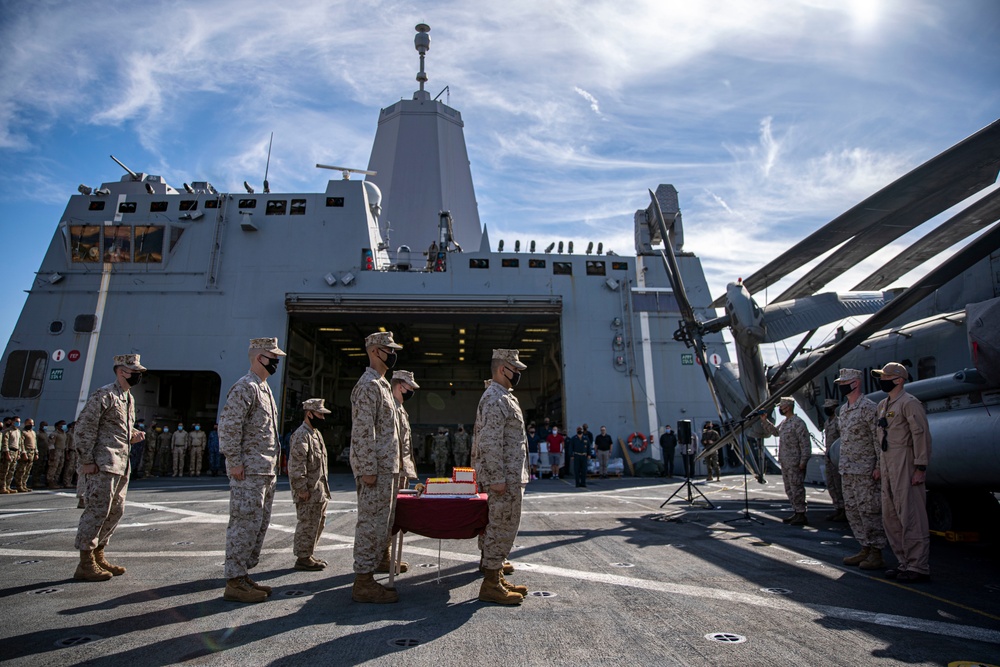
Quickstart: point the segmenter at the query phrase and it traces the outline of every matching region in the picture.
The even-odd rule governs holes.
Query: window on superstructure
[[[538,268],[545,269],[547,264],[546,260],[542,259],[529,259],[529,268]]]
[[[475,258],[469,260],[469,267],[473,269],[489,269],[489,259],[481,258]]]
[[[131,234],[132,228],[129,226],[118,225],[120,226],[106,227],[104,237],[104,246],[103,261],[110,263],[118,263],[131,261],[131,251],[132,243]]]
[[[306,215],[306,199],[292,199],[290,207],[290,215]]]
[[[504,268],[519,268],[519,258],[503,258],[501,261],[501,266]]]
[[[612,264],[612,270],[628,270],[628,263],[623,261],[613,261]]]
[[[135,226],[134,261],[137,263],[158,263],[162,262],[163,256],[164,226]]]
[[[553,262],[553,275],[572,275],[572,262]]]
[[[238,208],[243,209],[249,209],[256,208],[257,200],[255,199],[248,198],[246,199],[240,199],[238,204]]]
[[[204,203],[204,209],[219,209],[219,199],[207,199]]]
[[[154,201],[150,203],[150,212],[166,212],[168,208],[168,201]]]
[[[137,202],[119,202],[118,213],[135,213],[137,209]]]
[[[172,252],[179,241],[185,230],[185,228],[177,226],[172,226],[170,230],[170,243],[169,248],[171,252]]]
[[[47,351],[37,350],[15,350],[9,354],[6,365],[0,393],[7,398],[33,398],[38,396],[41,392],[48,356]]]
[[[265,215],[286,215],[287,200],[267,200]]]
[[[89,211],[100,211],[105,209],[106,202],[102,200],[92,200],[89,205]]]
[[[198,206],[198,200],[181,200],[179,208],[180,211],[188,211],[197,210]]]
[[[326,207],[344,207],[344,201],[345,201],[343,197],[326,197]]]
[[[586,260],[586,271],[587,275],[593,275],[606,276],[606,266],[604,261],[596,260]]]
[[[101,225],[78,225],[70,227],[70,244],[71,262],[93,263],[100,262],[100,245]]]

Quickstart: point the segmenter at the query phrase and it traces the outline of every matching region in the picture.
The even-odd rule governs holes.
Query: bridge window
[[[127,262],[131,261],[131,227],[127,226],[115,226],[105,228],[104,241],[104,252],[103,261],[111,263]]]
[[[623,261],[612,261],[612,270],[628,270],[628,263]]]
[[[597,275],[602,276],[606,275],[606,267],[604,261],[594,260],[588,260],[586,263],[586,271],[587,275]]]
[[[134,261],[138,263],[158,263],[162,262],[162,258],[164,235],[164,226],[135,226],[135,246]]]
[[[96,263],[100,261],[100,237],[101,227],[97,225],[70,226],[70,241],[71,261],[76,262]]]
[[[9,354],[0,391],[5,398],[33,398],[38,396],[41,392],[48,356],[48,352],[41,350],[15,350]]]
[[[179,208],[180,211],[186,211],[197,210],[198,200],[181,200]]]
[[[240,199],[238,204],[238,208],[243,209],[249,209],[256,208],[257,200],[255,199],[248,198],[246,199]]]
[[[553,275],[572,275],[572,262],[553,262]]]
[[[519,258],[502,258],[502,267],[507,268],[519,268]]]
[[[326,207],[344,207],[344,197],[326,197]]]
[[[529,259],[529,268],[539,268],[543,269],[546,268],[546,260],[542,259]]]
[[[268,200],[266,204],[266,215],[286,215],[287,200]]]
[[[119,202],[118,213],[135,213],[137,209],[137,202]]]
[[[163,212],[167,211],[168,207],[168,201],[154,201],[150,203],[150,212]]]
[[[209,199],[204,202],[204,209],[219,209],[219,199]]]
[[[306,215],[306,199],[292,199],[290,209],[290,215]]]
[[[489,269],[489,259],[481,258],[475,259],[469,259],[469,267],[475,269]]]
[[[105,209],[106,202],[102,200],[92,200],[89,205],[89,211],[100,211]]]

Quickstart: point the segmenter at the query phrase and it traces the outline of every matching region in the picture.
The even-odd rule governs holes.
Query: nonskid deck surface
[[[0,592],[6,611],[0,630],[0,655],[12,665],[310,664],[360,664],[461,665],[509,662],[531,665],[604,665],[945,664],[960,660],[1000,663],[1000,562],[995,545],[932,542],[932,583],[904,586],[841,564],[841,558],[858,550],[846,524],[824,521],[831,508],[824,488],[809,487],[810,527],[790,528],[779,521],[790,509],[776,477],[766,487],[750,480],[750,510],[764,525],[739,520],[744,514],[742,476],[696,485],[718,509],[688,505],[683,492],[661,509],[681,480],[593,479],[585,490],[564,479],[531,482],[512,560],[518,570],[508,578],[532,591],[520,608],[506,608],[479,602],[476,540],[439,541],[407,535],[403,554],[412,569],[398,578],[399,604],[368,605],[351,602],[352,549],[356,504],[351,476],[331,475],[332,500],[318,555],[331,563],[323,573],[294,571],[291,547],[296,517],[285,477],[280,478],[272,521],[255,579],[275,587],[271,599],[247,606],[222,600],[228,493],[224,478],[142,479],[131,484],[125,516],[107,552],[129,572],[108,582],[86,583],[71,579],[77,558],[72,545],[79,514],[72,491],[44,491],[0,497],[0,560],[5,574]]]

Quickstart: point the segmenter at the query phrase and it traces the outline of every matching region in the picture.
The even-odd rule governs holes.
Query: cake
[[[478,492],[475,470],[471,468],[454,468],[452,478],[429,478],[426,482],[423,495],[438,496],[475,496]]]

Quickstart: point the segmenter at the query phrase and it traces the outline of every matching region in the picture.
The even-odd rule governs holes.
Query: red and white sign
[[[72,350],[67,354],[67,359],[71,362],[75,362],[80,359],[81,353],[77,350]]]
[[[709,358],[712,365],[717,367],[721,365],[722,360],[720,355],[717,353],[712,353]]]
[[[61,362],[66,356],[65,351],[61,349],[57,349],[52,353],[52,357],[53,361],[57,362]]]

